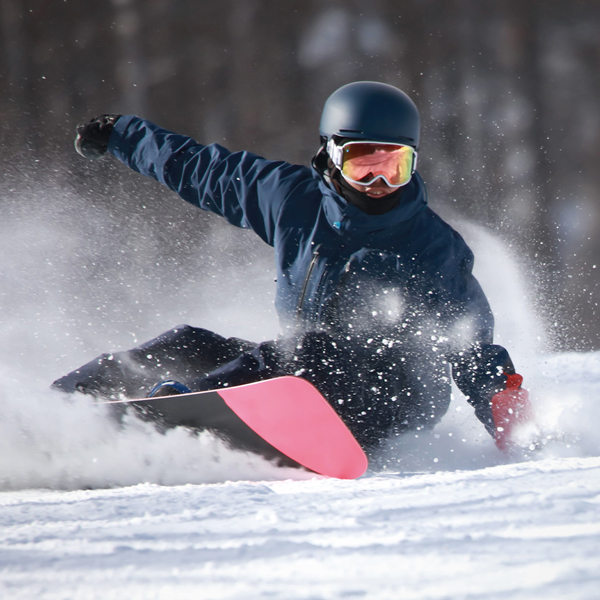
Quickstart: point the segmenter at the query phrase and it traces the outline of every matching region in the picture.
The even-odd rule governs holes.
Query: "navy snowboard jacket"
[[[472,273],[474,256],[460,235],[428,207],[424,183],[417,172],[403,189],[399,205],[383,215],[368,215],[339,195],[314,168],[265,159],[248,152],[231,152],[217,144],[202,145],[188,137],[169,132],[135,116],[123,116],[116,122],[108,150],[129,167],[168,186],[186,201],[221,216],[236,227],[249,228],[275,249],[277,272],[276,308],[284,331],[328,329],[341,337],[363,345],[375,335],[407,342],[428,339],[452,366],[454,379],[492,435],[493,431],[489,402],[493,393],[504,388],[505,372],[512,372],[512,364],[505,349],[493,344],[493,317],[485,295]]]

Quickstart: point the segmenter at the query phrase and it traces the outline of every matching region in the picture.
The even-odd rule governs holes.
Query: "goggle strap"
[[[332,137],[327,144],[327,152],[332,161],[337,168],[341,170],[342,165],[342,161],[343,151],[342,146],[338,146]]]

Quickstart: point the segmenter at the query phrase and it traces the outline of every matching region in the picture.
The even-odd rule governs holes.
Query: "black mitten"
[[[115,124],[121,115],[108,114],[93,118],[88,122],[77,126],[77,135],[74,143],[76,151],[83,157],[96,160],[101,158],[106,154],[108,147],[108,143]]]

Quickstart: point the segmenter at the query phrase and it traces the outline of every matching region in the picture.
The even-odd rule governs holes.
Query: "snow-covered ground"
[[[267,482],[243,482],[166,487],[148,483],[117,489],[62,492],[41,490],[5,493],[0,497],[2,530],[0,590],[3,598],[86,599],[303,599],[377,598],[438,599],[494,598],[511,599],[597,599],[600,588],[600,458],[563,458],[465,471],[376,474],[354,481],[323,480]]]
[[[104,351],[129,347],[184,321],[256,340],[274,335],[277,328],[272,311],[273,275],[269,267],[270,252],[242,231],[218,230],[219,252],[210,258],[218,276],[197,281],[175,262],[164,268],[163,249],[139,223],[125,235],[109,209],[87,207],[75,195],[39,190],[33,209],[16,200],[4,214],[0,234],[0,293],[4,314],[0,334],[0,599],[59,599],[339,599],[343,598],[470,599],[480,598],[597,600],[600,596],[600,354],[551,354],[545,346],[544,332],[527,297],[523,271],[500,241],[478,227],[455,224],[476,250],[478,276],[496,312],[499,342],[508,347],[529,389],[547,444],[537,453],[508,460],[501,455],[458,393],[445,420],[431,433],[412,434],[389,445],[365,476],[353,482],[312,478],[296,470],[280,470],[258,458],[230,451],[208,434],[195,437],[180,429],[163,434],[132,418],[118,429],[101,410],[84,399],[68,400],[47,388],[50,381]],[[198,247],[198,261],[206,268],[211,239]],[[251,256],[251,264],[236,264],[240,257]]]

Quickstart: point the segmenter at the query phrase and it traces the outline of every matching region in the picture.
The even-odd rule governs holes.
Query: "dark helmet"
[[[336,91],[325,101],[320,124],[320,135],[328,141],[333,137],[397,143],[411,146],[418,150],[420,126],[419,112],[415,104],[404,92],[393,86],[381,83],[364,81],[347,84]]]

